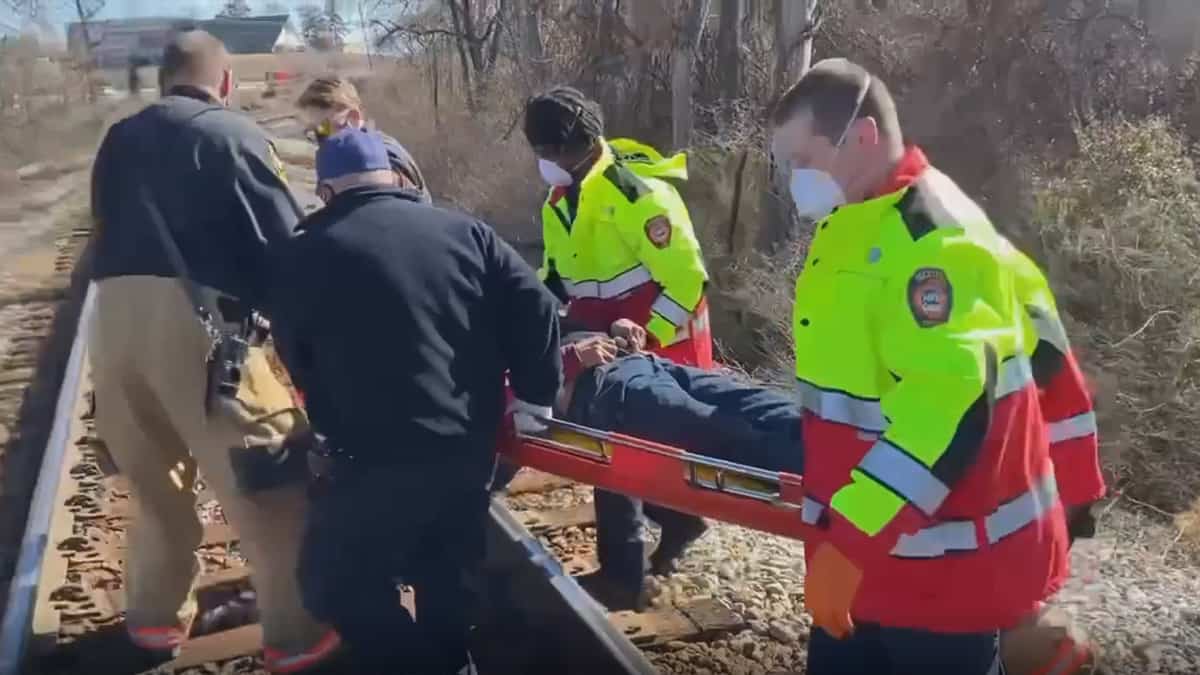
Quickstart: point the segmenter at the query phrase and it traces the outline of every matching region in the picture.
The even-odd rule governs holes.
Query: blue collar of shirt
[[[416,203],[427,204],[420,191],[407,188],[379,186],[362,186],[349,189],[338,193],[322,208],[308,215],[296,228],[297,232],[310,232],[321,230],[355,207],[377,199],[396,198]]]

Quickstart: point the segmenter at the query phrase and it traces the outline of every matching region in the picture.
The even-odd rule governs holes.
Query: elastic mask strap
[[[871,75],[867,74],[856,97],[855,105],[851,115],[838,140],[834,148],[840,148],[845,140],[850,128],[856,120],[869,89],[872,79]]]

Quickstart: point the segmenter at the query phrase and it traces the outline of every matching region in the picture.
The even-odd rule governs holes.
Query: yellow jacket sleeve
[[[930,234],[914,244],[908,260],[899,262],[890,275],[874,313],[877,329],[876,351],[896,382],[881,398],[882,411],[889,424],[851,475],[851,481],[834,494],[830,505],[863,533],[874,538],[909,504],[926,517],[933,517],[957,481],[976,460],[985,438],[1002,366],[1026,363],[1002,364],[1004,357],[1020,353],[1022,322],[1013,315],[1012,279],[994,253],[951,230]]]
[[[662,345],[670,344],[681,326],[685,325],[701,300],[708,277],[701,252],[687,209],[675,188],[669,184],[655,179],[644,179],[653,189],[632,206],[629,217],[619,223],[623,240],[663,290],[653,305],[646,329]]]

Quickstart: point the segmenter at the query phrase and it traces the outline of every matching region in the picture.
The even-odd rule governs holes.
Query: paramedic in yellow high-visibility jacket
[[[540,173],[550,187],[542,212],[544,255],[543,278],[568,305],[568,323],[585,330],[609,332],[614,322],[625,318],[645,329],[649,349],[676,362],[705,368],[712,366],[712,347],[705,297],[708,276],[687,209],[677,191],[666,179],[687,179],[686,158],[682,153],[666,159],[652,147],[627,139],[604,139],[597,105],[570,88],[558,88],[530,100],[526,108],[525,133],[538,159]]]
[[[599,105],[571,87],[557,87],[531,98],[525,106],[524,132],[537,158],[540,174],[550,187],[542,212],[544,255],[541,277],[568,307],[563,331],[582,330],[613,334],[677,363],[704,368],[712,367],[712,345],[705,294],[708,276],[686,205],[669,179],[683,180],[687,178],[686,159],[682,153],[666,159],[652,147],[626,139],[605,139]],[[621,495],[596,491],[599,573],[582,580],[599,600],[613,609],[644,607],[645,543],[641,540],[642,504]],[[650,562],[655,572],[668,571],[683,552],[705,530],[704,519],[647,504],[645,513],[662,526],[662,539]]]
[[[1001,632],[1019,625],[1064,584],[1068,569],[1068,542],[1064,503],[1084,505],[1104,494],[1096,457],[1090,404],[1060,324],[1044,276],[993,227],[984,211],[914,146],[905,147],[894,104],[884,84],[860,67],[838,58],[817,64],[782,97],[773,117],[773,154],[792,169],[791,190],[798,212],[817,223],[796,287],[793,327],[798,395],[803,409],[806,497],[801,517],[815,529],[806,542],[805,606],[814,615],[807,670],[813,675],[876,673],[880,675],[989,675],[1004,671],[998,646]],[[1075,672],[1066,661],[1043,672]]]

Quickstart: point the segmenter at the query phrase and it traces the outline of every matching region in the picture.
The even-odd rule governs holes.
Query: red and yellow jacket
[[[602,141],[602,154],[577,187],[575,199],[568,199],[568,189],[552,188],[542,208],[544,263],[538,273],[552,287],[559,282],[568,302],[568,319],[583,329],[608,333],[611,323],[624,317],[647,327],[651,350],[682,363],[704,367],[712,365],[712,348],[705,294],[708,276],[687,209],[675,188],[665,178],[686,179],[686,157],[681,154],[665,159],[651,147],[626,139]]]
[[[1067,537],[1061,497],[1088,499],[1104,491],[1093,452],[1080,432],[1091,407],[1078,372],[1067,357],[1045,373],[1047,388],[1040,392],[1036,363],[1054,345],[1070,354],[1064,336],[1047,336],[1057,320],[1050,291],[1038,269],[995,232],[983,211],[943,174],[928,166],[915,148],[902,166],[911,175],[887,194],[839,209],[819,224],[795,292],[794,325],[798,390],[804,410],[807,497],[802,517],[865,571],[852,613],[857,621],[944,632],[978,632],[1013,626],[1059,588],[1067,574]]]

